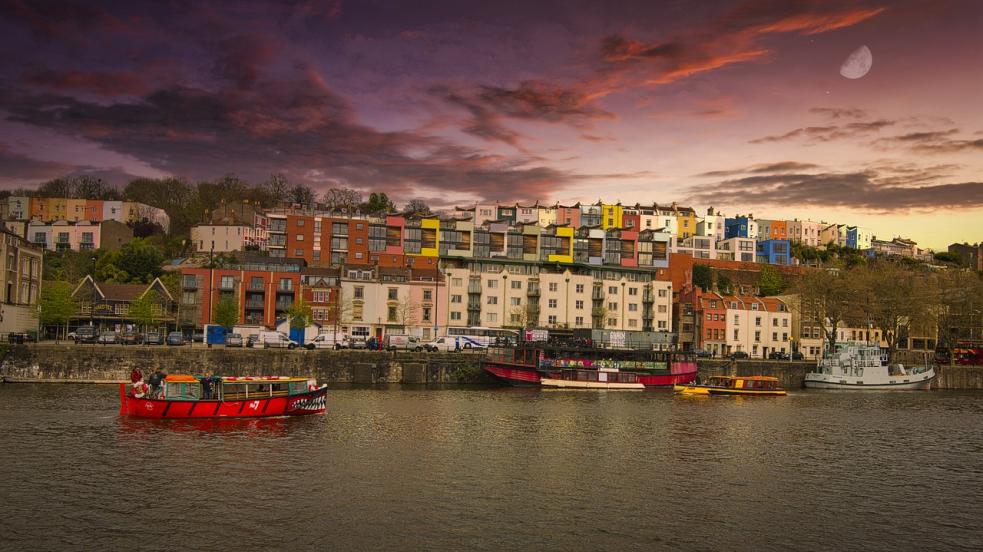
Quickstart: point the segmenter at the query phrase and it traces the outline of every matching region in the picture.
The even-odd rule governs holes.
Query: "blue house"
[[[753,218],[746,216],[737,216],[739,217],[725,219],[725,239],[737,237],[744,238],[756,238],[754,228],[756,228]]]
[[[756,255],[758,263],[763,263],[779,265],[791,265],[790,240],[764,240],[757,242],[757,250]]]

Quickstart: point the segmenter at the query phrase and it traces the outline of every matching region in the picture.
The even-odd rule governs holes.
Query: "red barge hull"
[[[497,380],[513,386],[531,386],[538,387],[543,377],[558,379],[563,379],[562,372],[550,372],[491,362],[485,362],[482,367],[484,371],[492,376]],[[670,388],[674,385],[686,384],[695,381],[697,373],[697,364],[693,362],[674,362],[669,374],[652,374],[638,373],[636,380],[647,388]]]
[[[327,388],[323,386],[305,393],[287,396],[261,397],[238,400],[180,400],[139,398],[128,395],[128,384],[120,384],[120,394],[121,404],[119,414],[133,417],[159,419],[203,419],[226,418],[257,418],[319,414],[325,412]]]

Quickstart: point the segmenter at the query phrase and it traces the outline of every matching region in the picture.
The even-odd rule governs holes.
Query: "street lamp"
[[[564,323],[567,328],[570,328],[569,315],[569,289],[570,277],[568,273],[564,278],[565,284],[565,318]]]

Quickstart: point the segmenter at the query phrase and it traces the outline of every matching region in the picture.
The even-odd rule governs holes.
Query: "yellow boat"
[[[752,395],[785,396],[787,391],[778,386],[779,382],[777,378],[766,376],[712,376],[706,384],[674,385],[674,392],[685,395]]]

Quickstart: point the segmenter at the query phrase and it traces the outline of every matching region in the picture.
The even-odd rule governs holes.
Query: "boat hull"
[[[809,379],[807,374],[807,379],[804,380],[804,387],[815,389],[834,389],[857,390],[894,390],[898,391],[909,390],[929,390],[934,376],[918,381],[878,383],[860,383],[841,380],[836,381],[815,379]]]
[[[787,392],[782,389],[761,390],[747,389],[735,389],[700,386],[693,386],[684,385],[680,386],[674,386],[674,391],[679,394],[684,395],[719,396],[743,395],[744,396],[786,396]]]
[[[226,401],[218,400],[177,400],[138,398],[128,395],[126,384],[120,384],[120,415],[142,418],[161,419],[255,418],[320,414],[326,410],[326,386],[300,394],[278,397],[265,397]]]
[[[514,386],[543,386],[542,379],[563,380],[558,374],[552,374],[538,371],[532,368],[525,368],[495,363],[486,363],[482,365],[484,371],[499,381]],[[675,363],[671,374],[652,374],[638,373],[637,382],[646,388],[670,388],[674,386],[689,383],[695,380],[697,372],[697,367],[695,363]]]
[[[541,378],[540,382],[541,386],[552,388],[581,389],[604,389],[627,390],[645,390],[645,385],[641,383],[606,382],[598,381],[586,381],[570,380],[547,378]]]

